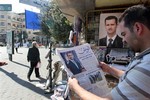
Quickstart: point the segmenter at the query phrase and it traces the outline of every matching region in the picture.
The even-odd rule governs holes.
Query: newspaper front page
[[[99,96],[104,97],[109,95],[110,91],[110,90],[107,85],[107,82],[104,75],[103,71],[100,69],[99,64],[99,63],[90,46],[88,43],[82,45],[70,48],[67,48],[63,50],[59,50],[57,51],[67,71],[68,76],[72,76],[76,77],[79,82],[79,83],[82,87],[90,92],[91,92]]]

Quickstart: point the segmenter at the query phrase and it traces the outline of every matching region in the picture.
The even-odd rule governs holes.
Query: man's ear
[[[135,22],[134,27],[133,25],[133,30],[137,35],[141,35],[143,31],[143,24],[138,22]]]

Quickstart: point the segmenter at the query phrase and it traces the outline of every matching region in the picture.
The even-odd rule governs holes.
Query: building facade
[[[37,32],[41,31],[39,30],[26,29],[25,20],[25,13],[16,13],[8,11],[0,11],[0,42],[6,43],[6,35],[7,31],[14,31],[14,42],[19,42],[23,45],[24,42],[25,44],[28,40],[32,40],[34,37],[37,41],[38,39],[38,42],[42,43],[43,41],[41,40],[45,40],[45,37],[43,36],[39,36],[32,33]]]

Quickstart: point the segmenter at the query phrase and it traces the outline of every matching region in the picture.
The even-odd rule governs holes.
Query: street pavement
[[[39,79],[35,77],[35,73],[33,72],[31,76],[31,82],[29,82],[27,78],[27,74],[29,69],[29,62],[27,62],[27,56],[28,48],[22,47],[18,48],[18,53],[14,52],[16,53],[12,55],[12,61],[9,61],[7,52],[6,47],[0,47],[0,61],[5,61],[9,64],[8,65],[2,66],[0,68],[0,100],[50,100],[50,95],[53,95],[50,93],[46,93],[50,91],[44,90],[44,88],[43,87],[39,87],[36,85],[40,84],[44,84],[46,81],[46,76],[48,71],[46,68],[46,67],[48,63],[47,59],[45,59],[45,56],[49,50],[47,47],[47,49],[43,47],[44,48],[39,48],[41,61],[40,76],[43,78]],[[60,60],[61,59],[57,56],[59,55],[56,55],[52,56],[52,64],[55,62]]]

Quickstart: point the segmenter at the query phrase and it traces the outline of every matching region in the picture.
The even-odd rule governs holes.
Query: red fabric
[[[7,63],[5,62],[0,62],[0,66],[7,65]]]
[[[74,45],[76,45],[77,39],[77,37],[75,33],[73,36],[73,40],[72,41]]]

